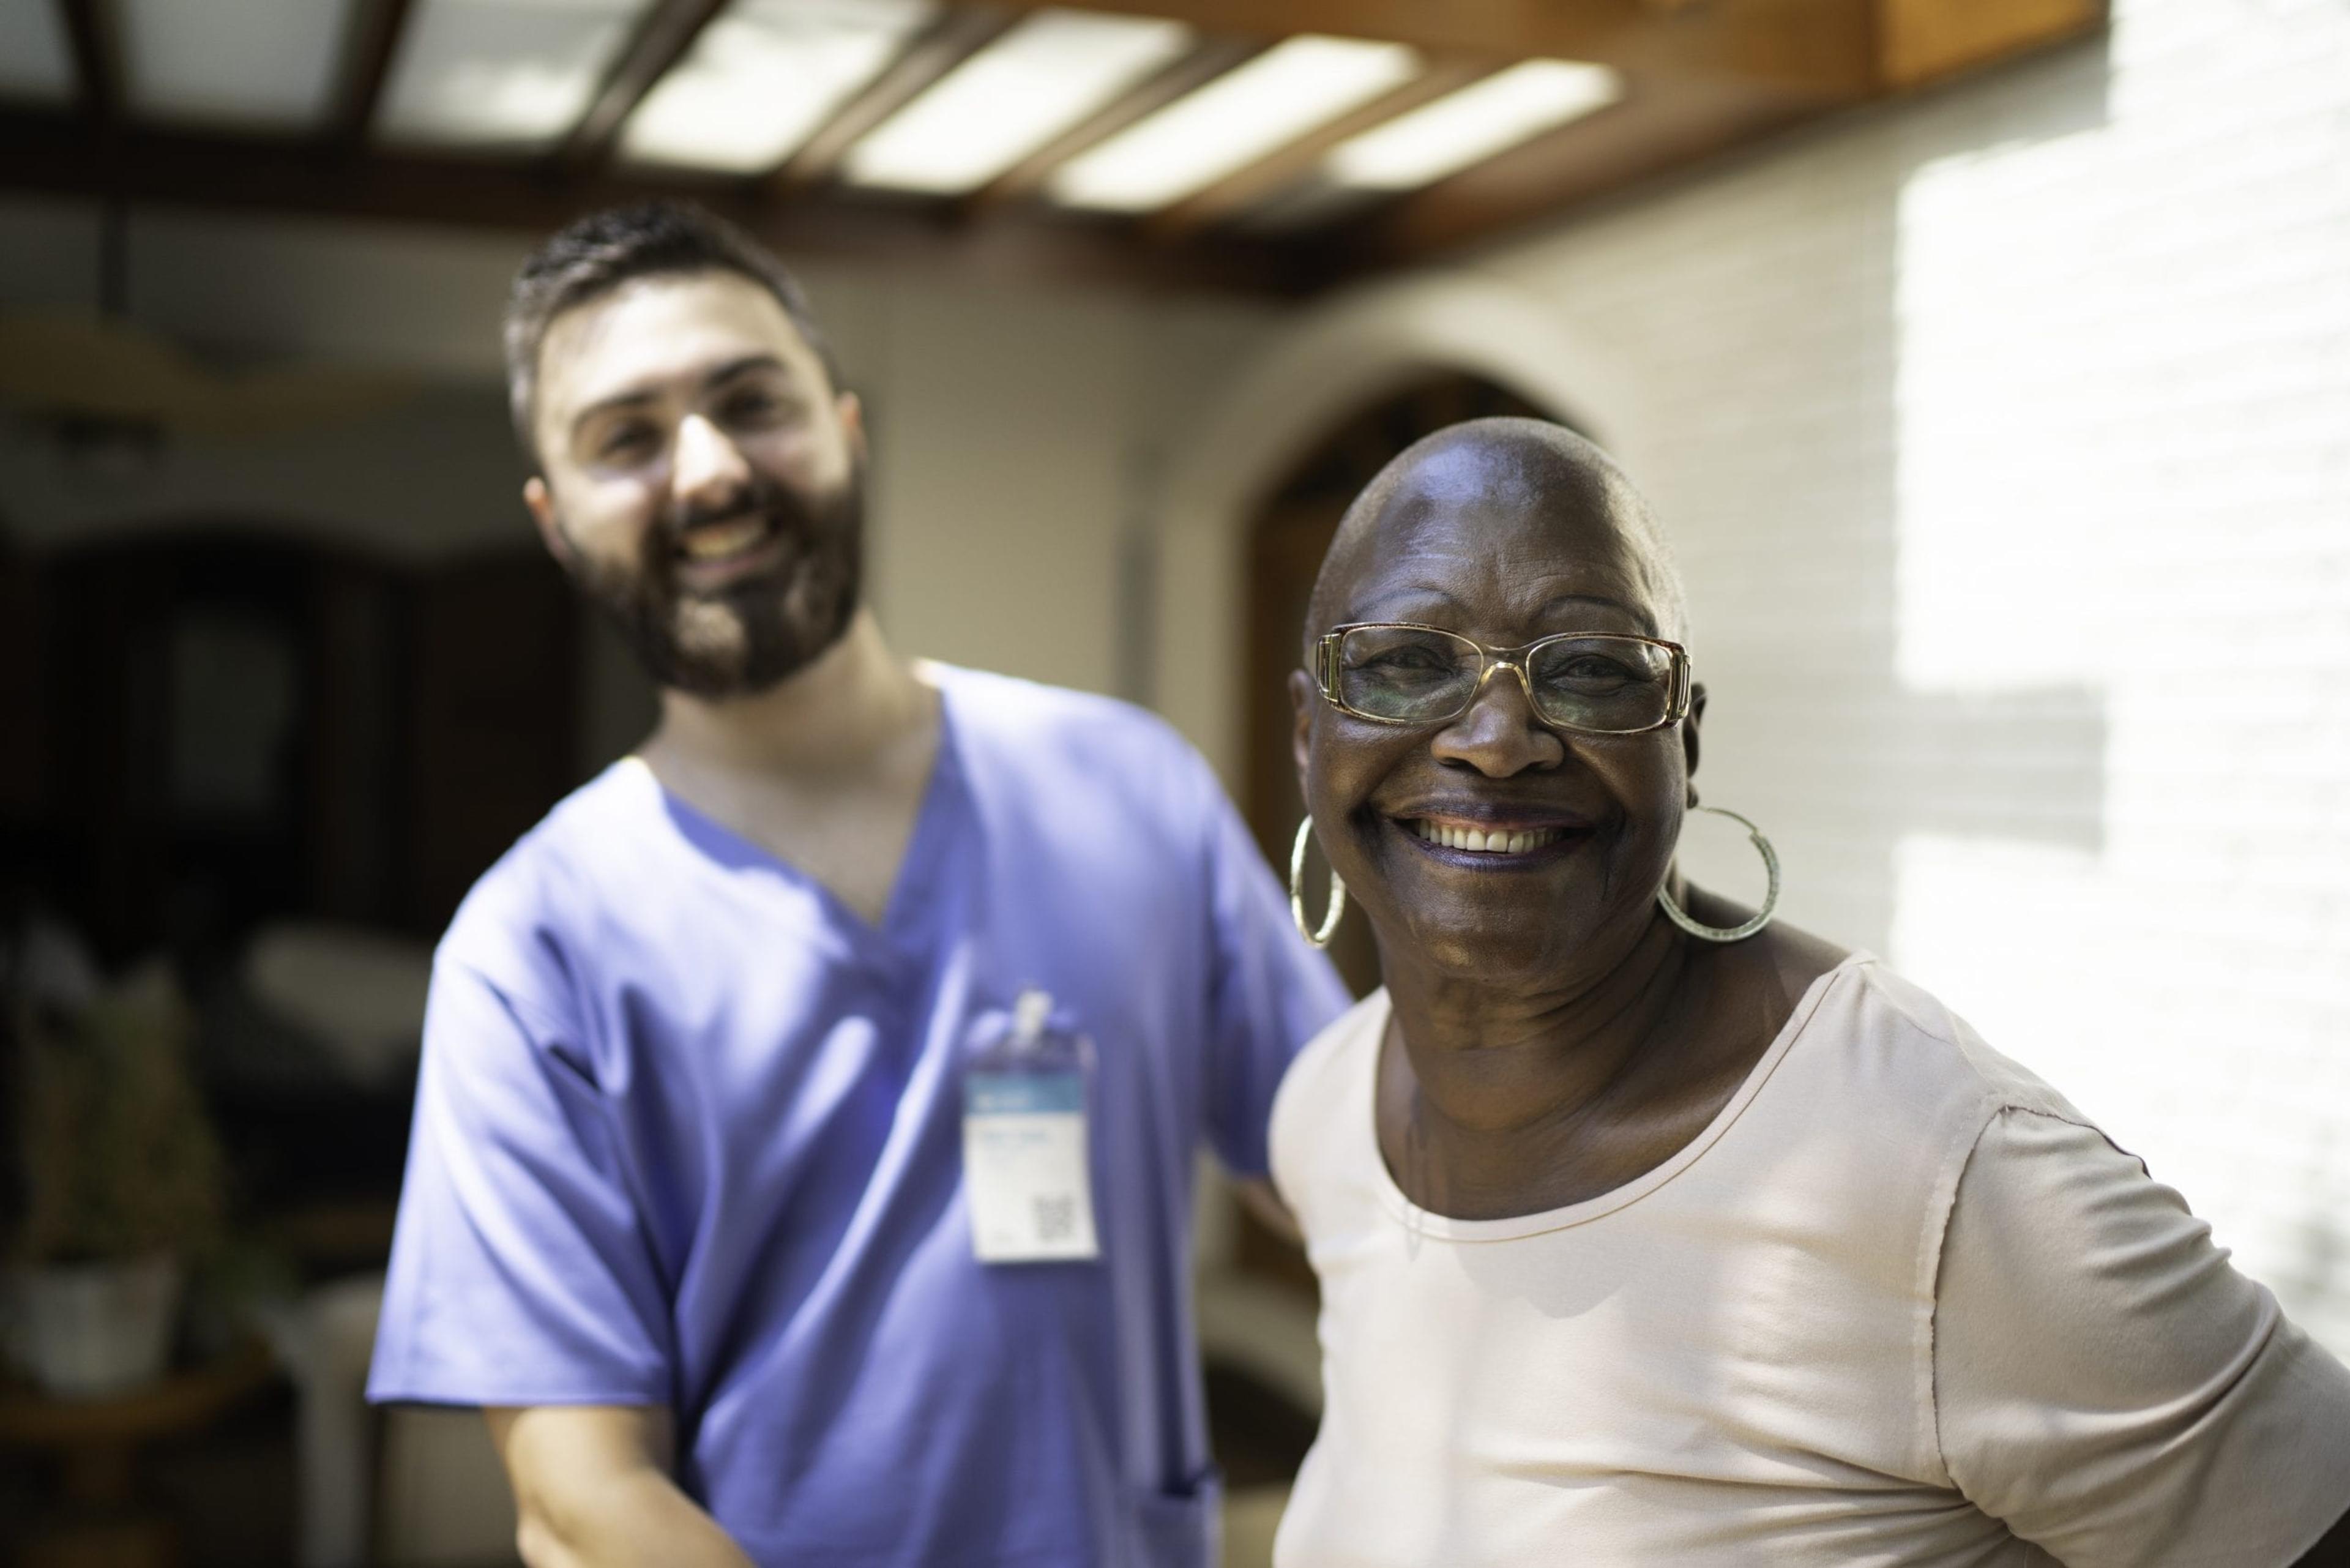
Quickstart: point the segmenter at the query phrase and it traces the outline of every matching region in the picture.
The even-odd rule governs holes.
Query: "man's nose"
[[[671,484],[675,500],[689,506],[723,500],[740,491],[751,478],[749,465],[733,441],[707,419],[699,414],[688,414],[681,422],[676,438]]]
[[[1523,681],[1514,667],[1492,667],[1469,709],[1440,731],[1430,744],[1437,759],[1467,763],[1489,777],[1506,777],[1527,769],[1554,767],[1565,760],[1565,747],[1557,734],[1541,722],[1531,705]]]

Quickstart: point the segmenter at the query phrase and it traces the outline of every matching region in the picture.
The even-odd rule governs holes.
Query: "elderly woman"
[[[2268,1292],[2234,1272],[2187,1208],[2060,1096],[1881,964],[1689,887],[1674,872],[1707,701],[1683,650],[1677,576],[1644,503],[1600,452],[1559,427],[1490,420],[1447,430],[1399,456],[1353,506],[1320,573],[1295,692],[1295,750],[1313,835],[1374,930],[1387,983],[1305,1050],[1274,1109],[1274,1170],[1320,1275],[1327,1411],[1277,1540],[1282,1568],[1703,1568],[1729,1564],[2106,1565],[2331,1563],[2350,1556],[2350,1373],[2283,1319]]]

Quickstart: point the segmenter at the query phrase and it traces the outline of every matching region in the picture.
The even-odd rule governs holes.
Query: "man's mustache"
[[[800,495],[779,483],[757,479],[720,501],[674,508],[664,517],[662,534],[672,545],[696,526],[732,521],[746,515],[759,515],[791,530],[805,532],[813,528],[817,521],[815,512]]]

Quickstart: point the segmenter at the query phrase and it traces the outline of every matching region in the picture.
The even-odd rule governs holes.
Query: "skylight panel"
[[[1064,166],[1049,186],[1055,199],[1072,205],[1124,212],[1149,211],[1178,202],[1301,136],[1399,86],[1419,71],[1419,56],[1408,47],[1308,35],[1292,38],[1132,126]]]
[[[1607,67],[1578,62],[1535,60],[1512,67],[1347,140],[1332,151],[1323,171],[1338,186],[1374,190],[1404,190],[1425,185],[1617,101],[1623,92],[1619,76]]]
[[[72,97],[75,87],[70,58],[54,0],[0,0],[0,99],[17,99],[56,102]]]
[[[957,68],[854,146],[845,159],[844,176],[855,183],[941,194],[962,194],[983,185],[1183,54],[1195,35],[1186,26],[1171,21],[1060,10],[1036,12]]]
[[[386,136],[400,140],[532,151],[549,147],[578,121],[646,0],[424,0],[411,16],[388,86],[382,118]]]
[[[705,29],[693,50],[651,92],[625,127],[619,151],[629,161],[744,172],[768,170],[785,161],[842,106],[888,67],[936,8],[927,0],[739,0]]]
[[[143,118],[304,128],[318,124],[327,115],[348,22],[349,0],[125,0],[120,12],[127,97],[134,112]]]

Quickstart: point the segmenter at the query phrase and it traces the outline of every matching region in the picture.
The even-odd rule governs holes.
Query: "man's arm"
[[[518,1514],[517,1549],[528,1568],[753,1568],[748,1557],[671,1479],[674,1433],[671,1413],[664,1407],[634,1406],[542,1406],[485,1409],[484,1413],[515,1491]]]

